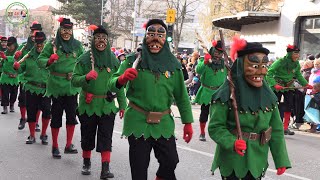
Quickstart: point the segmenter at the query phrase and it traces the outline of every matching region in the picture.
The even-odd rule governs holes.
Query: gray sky
[[[56,2],[58,2],[55,0],[0,0],[0,9],[6,9],[10,4],[15,2],[19,2],[23,4],[29,9],[33,9],[39,7],[43,5],[50,5],[54,7],[56,6]]]

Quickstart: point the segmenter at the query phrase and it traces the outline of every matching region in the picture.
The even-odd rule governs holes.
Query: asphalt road
[[[29,134],[27,126],[24,130],[19,131],[17,128],[19,120],[19,114],[17,106],[16,112],[5,115],[0,114],[0,180],[90,180],[99,179],[100,173],[100,153],[92,152],[92,175],[88,176],[81,175],[82,158],[80,153],[75,155],[66,155],[62,153],[62,159],[58,160],[51,158],[51,133],[48,129],[49,139],[49,146],[41,145],[39,138],[40,133],[36,133],[37,141],[34,145],[26,145],[25,140]],[[200,112],[200,106],[193,106],[193,113],[195,121],[194,126],[194,136],[191,142],[187,145],[182,139],[183,127],[180,122],[179,115],[175,106],[172,107],[173,111],[176,117],[176,130],[178,151],[180,160],[176,170],[176,175],[178,180],[208,180],[221,179],[218,170],[212,176],[210,169],[213,157],[215,147],[215,143],[207,137],[207,142],[201,142],[198,140],[199,132],[199,124],[198,119]],[[277,176],[271,155],[269,157],[269,162],[270,166],[266,174],[265,179],[293,180],[297,179],[304,180],[320,180],[320,135],[311,134],[302,132],[298,132],[293,136],[286,136],[286,140],[290,158],[293,168],[288,170],[281,176]],[[111,170],[115,175],[114,180],[131,180],[128,152],[128,143],[126,139],[121,137],[122,121],[116,116],[115,130],[113,140],[113,152],[111,158]],[[149,168],[149,175],[148,179],[154,180],[158,165],[156,160],[151,153],[151,160]],[[59,142],[61,153],[66,143],[65,127],[60,130]],[[80,143],[80,126],[77,125],[74,138],[74,144],[81,153]]]

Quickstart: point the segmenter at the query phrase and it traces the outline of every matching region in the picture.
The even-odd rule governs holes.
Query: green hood
[[[238,109],[244,111],[253,111],[255,112],[259,110],[266,110],[266,108],[270,109],[274,107],[277,103],[278,99],[270,88],[267,84],[265,80],[263,80],[263,86],[259,88],[254,87],[248,84],[244,78],[244,74],[243,70],[244,68],[243,57],[239,57],[234,63],[231,69],[232,75],[232,80],[235,85],[235,90]],[[228,102],[230,99],[230,92],[229,83],[227,79],[223,84],[213,95],[212,100],[214,101],[219,100],[224,103]]]
[[[177,69],[182,69],[181,63],[179,62],[175,56],[171,53],[168,42],[166,40],[163,47],[160,51],[159,53],[155,54],[151,53],[148,48],[146,42],[146,37],[144,37],[142,47],[142,60],[139,65],[142,69],[148,69],[154,72],[163,73],[167,71],[173,72]]]
[[[68,41],[63,40],[60,33],[61,31],[61,27],[59,27],[57,31],[55,40],[55,44],[57,48],[62,50],[65,53],[72,53],[82,45],[76,40],[74,38],[73,33],[71,37]]]

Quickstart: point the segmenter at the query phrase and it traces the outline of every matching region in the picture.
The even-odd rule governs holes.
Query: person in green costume
[[[41,68],[46,67],[49,71],[49,77],[46,86],[46,91],[45,96],[51,97],[52,103],[51,111],[52,117],[50,125],[52,134],[52,157],[59,160],[61,156],[58,146],[58,136],[60,128],[62,125],[62,119],[63,111],[65,111],[66,115],[67,142],[64,151],[65,154],[74,154],[79,153],[72,143],[75,126],[78,123],[76,119],[77,95],[81,89],[73,86],[71,83],[72,73],[76,63],[76,59],[83,54],[83,48],[81,42],[73,38],[73,24],[70,19],[59,17],[60,26],[57,31],[56,38],[51,42],[47,42],[39,57],[39,64]]]
[[[200,79],[201,85],[196,95],[194,102],[195,103],[201,104],[201,111],[199,119],[200,123],[200,132],[199,141],[206,141],[205,134],[205,129],[209,114],[209,109],[211,102],[211,98],[213,94],[223,83],[225,79],[227,70],[224,65],[224,59],[222,58],[223,50],[222,52],[221,40],[218,41],[212,41],[212,46],[209,51],[209,54],[205,54],[204,58],[199,59],[198,64],[196,67],[196,72],[200,75]]]
[[[1,45],[0,46],[0,51],[5,52],[7,48],[7,37],[4,36],[0,38]],[[2,73],[2,62],[0,62],[0,77]],[[1,84],[0,86],[0,101],[2,97],[2,93]]]
[[[235,96],[237,103],[240,126],[242,130],[242,136],[244,139],[238,139],[234,111],[230,97],[230,87],[228,79],[213,95],[210,110],[210,121],[208,127],[209,135],[217,144],[211,171],[214,172],[218,167],[223,180],[232,180],[240,179],[245,180],[261,179],[268,167],[268,152],[270,148],[278,175],[283,174],[287,168],[291,168],[283,132],[281,120],[277,106],[277,98],[269,87],[264,79],[267,72],[267,67],[269,50],[263,47],[260,43],[254,42],[246,42],[244,39],[234,38],[230,54],[231,58],[235,61],[231,69],[232,81],[235,86]]]
[[[30,34],[26,42],[20,45],[15,53],[14,58],[14,59],[18,61],[19,60],[23,57],[34,47],[35,43],[35,32],[40,31],[42,31],[41,23],[40,25],[37,21],[34,21],[30,27]],[[19,82],[19,90],[18,101],[18,105],[20,109],[20,114],[21,116],[18,128],[20,130],[24,129],[26,121],[26,93],[23,87],[23,85],[26,81],[24,77],[24,73],[19,73],[19,78],[18,76]],[[38,123],[38,119],[40,112],[40,110],[38,114],[37,112],[36,125],[36,132],[40,132],[39,126]]]
[[[26,93],[26,108],[28,116],[27,120],[28,122],[30,135],[26,141],[26,144],[32,144],[36,142],[35,133],[37,113],[41,108],[42,112],[42,131],[40,137],[41,141],[44,146],[48,144],[46,131],[50,120],[51,114],[50,110],[51,108],[51,98],[44,96],[46,89],[46,83],[48,79],[49,73],[47,69],[43,67],[39,67],[37,59],[41,52],[44,46],[46,38],[45,34],[42,32],[36,32],[34,36],[35,38],[35,43],[33,48],[28,52],[26,56],[22,62],[15,62],[13,66],[15,70],[19,70],[24,73],[24,77],[25,81],[23,85],[24,90]]]
[[[118,60],[111,51],[109,42],[108,41],[108,34],[104,27],[91,25],[94,30],[91,45],[91,49],[78,58],[78,62],[74,70],[72,81],[73,86],[83,88],[80,94],[78,110],[78,117],[81,124],[81,142],[83,162],[82,174],[87,175],[91,174],[91,152],[95,147],[95,137],[97,134],[97,146],[96,151],[101,153],[101,157],[102,167],[100,179],[114,178],[114,174],[110,172],[109,166],[112,144],[112,138],[115,118],[115,114],[120,110],[120,118],[123,117],[125,107],[127,106],[123,88],[117,94],[117,101],[120,108],[116,108],[114,99],[115,97],[108,87],[108,81],[111,77],[113,73],[117,72],[120,64]],[[94,64],[94,71],[92,68],[92,60]],[[91,57],[91,53],[92,51],[93,59]]]
[[[1,106],[3,106],[3,110],[2,114],[8,114],[8,110],[7,108],[10,104],[10,112],[14,112],[14,104],[17,98],[18,84],[18,77],[17,71],[13,69],[13,66],[14,60],[13,56],[15,52],[18,47],[17,40],[15,37],[9,37],[8,39],[7,46],[7,50],[3,53],[1,53],[2,63],[3,67],[0,82],[2,90],[3,95],[2,97]]]
[[[115,92],[120,91],[126,84],[126,95],[129,100],[129,104],[124,114],[123,136],[128,137],[129,147],[129,155],[132,180],[147,180],[147,172],[150,159],[151,150],[153,149],[160,166],[159,167],[156,176],[156,180],[176,180],[175,169],[179,160],[176,147],[176,141],[174,133],[175,125],[170,108],[174,99],[181,114],[181,119],[184,126],[184,139],[187,143],[191,140],[193,131],[192,128],[193,118],[189,99],[185,85],[181,65],[170,51],[169,45],[166,39],[167,27],[162,20],[156,19],[150,19],[146,25],[146,34],[143,40],[142,47],[137,49],[141,52],[141,61],[136,67],[132,65],[137,63],[135,54],[128,55],[126,59],[120,66],[118,72],[114,74],[110,82],[111,90]]]
[[[295,133],[289,130],[288,127],[290,122],[291,112],[294,107],[294,89],[290,89],[290,87],[293,87],[295,77],[303,87],[310,89],[312,89],[312,86],[308,84],[307,80],[303,77],[300,70],[301,68],[298,60],[299,58],[299,51],[300,51],[298,47],[294,45],[287,45],[287,53],[284,57],[279,59],[272,64],[269,69],[267,74],[266,79],[269,85],[277,96],[279,103],[283,95],[284,99],[283,108],[284,112],[284,116],[283,127],[285,135],[294,135]]]

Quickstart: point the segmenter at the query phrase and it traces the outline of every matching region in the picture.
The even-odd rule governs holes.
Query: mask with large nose
[[[160,52],[164,45],[166,40],[166,29],[160,24],[152,24],[147,28],[146,35],[146,43],[148,48],[151,53],[155,54]]]

